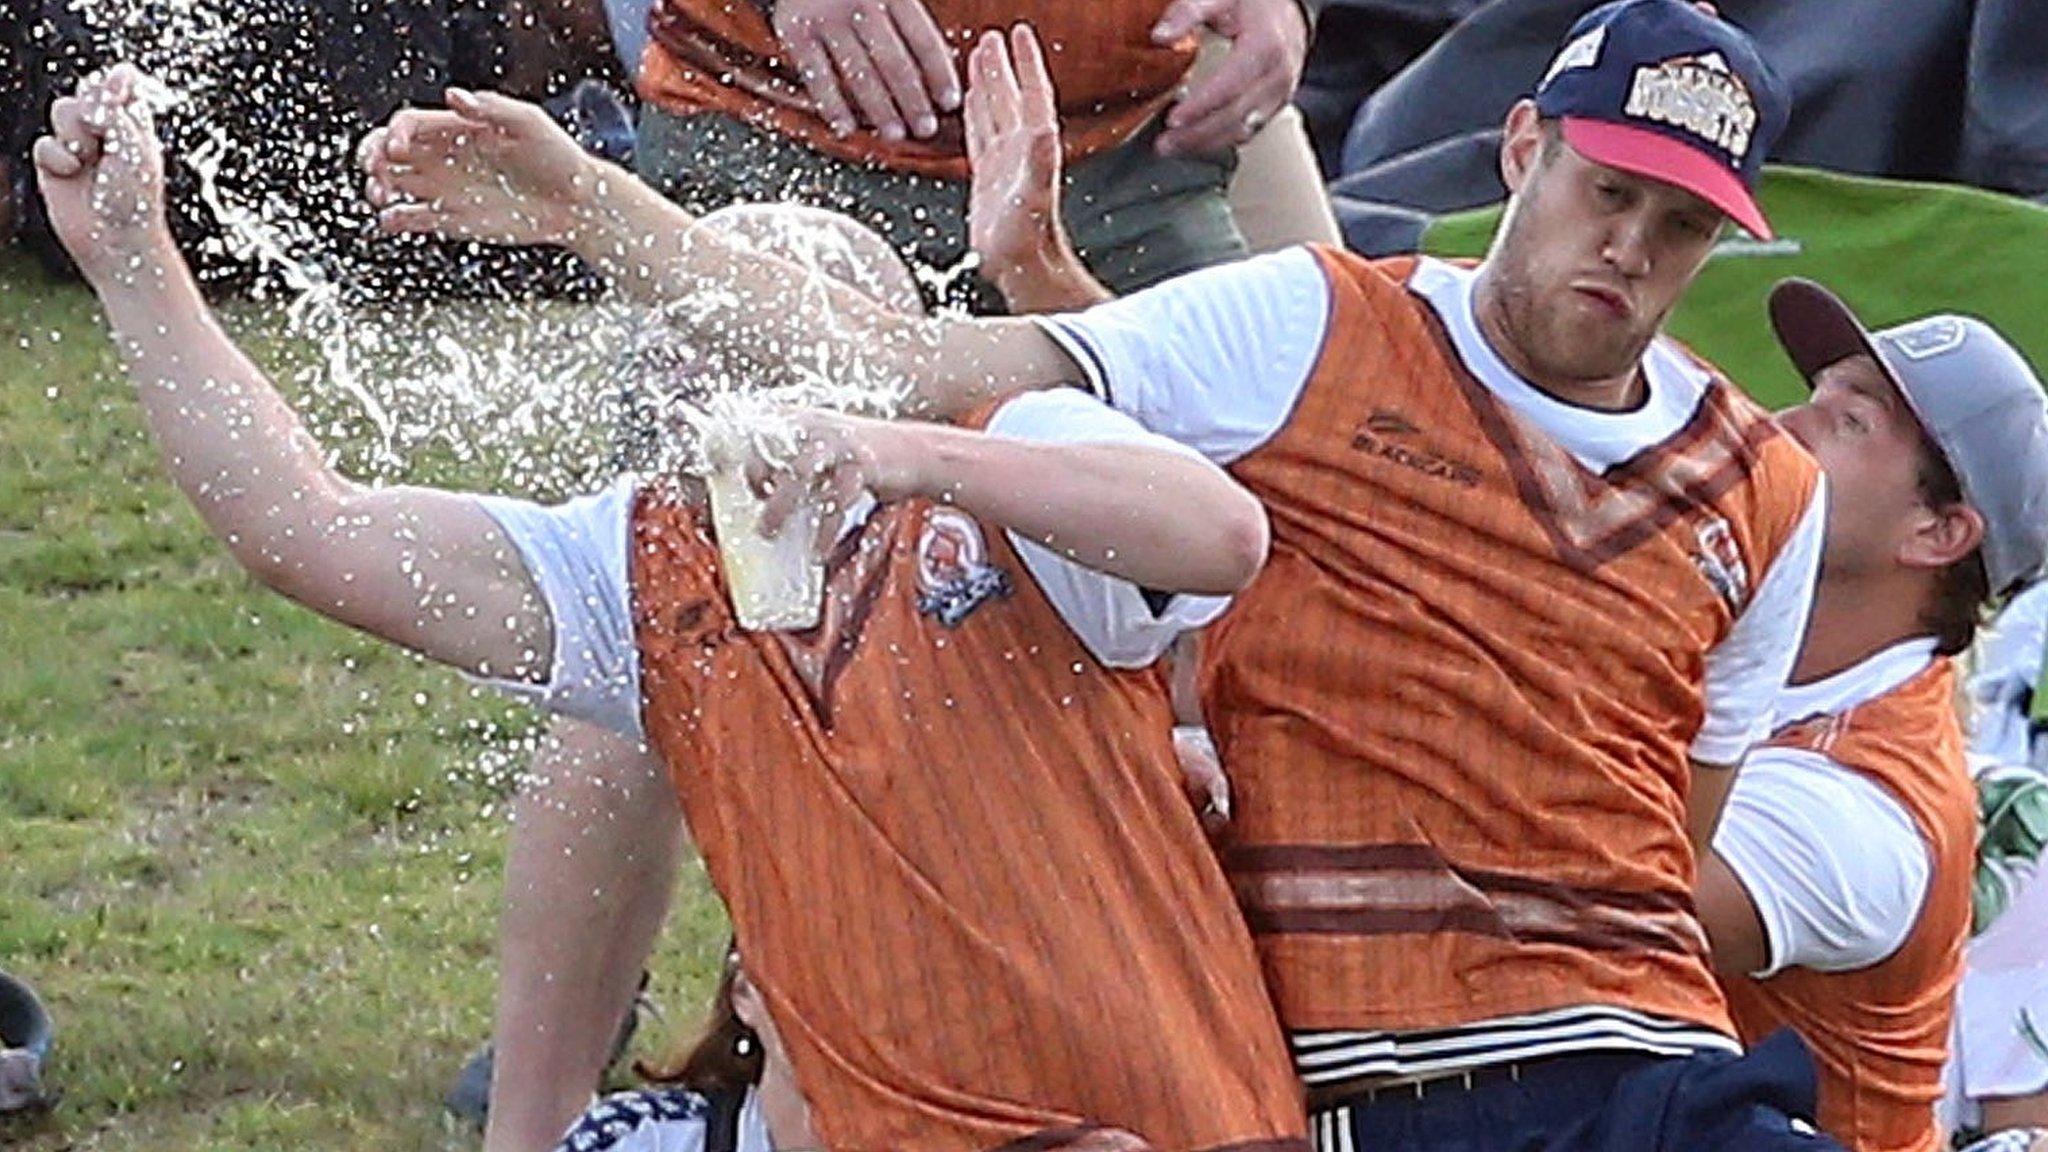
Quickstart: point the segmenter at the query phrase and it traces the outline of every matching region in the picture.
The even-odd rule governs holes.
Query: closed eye
[[[1719,230],[1718,221],[1711,223],[1691,214],[1679,217],[1678,223],[1681,230],[1693,238],[1704,240],[1713,238]]]

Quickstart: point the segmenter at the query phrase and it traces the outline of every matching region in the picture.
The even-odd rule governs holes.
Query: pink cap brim
[[[1562,117],[1562,132],[1567,144],[1588,160],[1679,187],[1709,202],[1758,239],[1771,240],[1774,235],[1758,204],[1736,174],[1702,151],[1651,130],[1621,124],[1570,116]]]

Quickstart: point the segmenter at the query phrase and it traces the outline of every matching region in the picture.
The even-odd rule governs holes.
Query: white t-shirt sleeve
[[[1006,534],[1034,580],[1069,627],[1103,665],[1118,668],[1146,667],[1161,657],[1179,634],[1211,622],[1229,606],[1228,597],[1174,595],[1157,605],[1134,583],[1084,566],[1043,545],[1013,533]],[[1194,456],[1193,450],[1145,430],[1136,421],[1081,392],[1063,389],[1022,395],[1002,405],[985,427],[990,434],[1044,444],[1121,444]]]
[[[1769,747],[1751,754],[1736,779],[1713,843],[1713,850],[1730,867],[1756,908],[1767,939],[1769,960],[1759,979],[1794,965],[1826,972],[1850,971],[1876,965],[1898,950],[1916,923],[1930,883],[1932,865],[1929,849],[1903,805],[1870,779],[1810,750]]]
[[[552,507],[493,495],[477,498],[519,550],[552,618],[554,650],[547,684],[538,685],[519,680],[483,678],[483,682],[555,712],[636,739],[643,739],[637,645],[632,619],[627,545],[636,483],[624,477],[605,491]]]
[[[1804,638],[1816,580],[1826,524],[1827,486],[1823,476],[1791,537],[1769,567],[1749,604],[1721,643],[1707,654],[1704,685],[1705,717],[1689,751],[1696,762],[1715,765],[1739,765],[1750,748],[1768,734],[1775,703],[1783,689]]]
[[[1079,313],[1039,317],[1038,322],[1080,368],[1088,389],[1150,430],[1190,446],[1220,464],[1237,460],[1270,439],[1288,419],[1322,350],[1330,311],[1330,285],[1312,251],[1298,247],[1198,271]]]

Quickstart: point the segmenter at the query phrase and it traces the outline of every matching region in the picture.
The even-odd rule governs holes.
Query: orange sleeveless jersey
[[[1331,320],[1319,360],[1286,426],[1231,470],[1265,501],[1274,529],[1270,562],[1206,645],[1205,708],[1234,782],[1238,810],[1226,859],[1288,1029],[1416,1031],[1572,1006],[1617,1007],[1731,1032],[1690,896],[1696,866],[1683,825],[1690,743],[1704,718],[1703,664],[1802,517],[1818,481],[1817,466],[1754,405],[1717,377],[1688,425],[1664,443],[1600,476],[1589,472],[1465,371],[1431,307],[1405,287],[1414,263],[1319,252],[1332,283]]]
[[[1892,691],[1838,715],[1797,723],[1774,735],[1770,744],[1813,751],[1870,778],[1906,808],[1932,853],[1931,883],[1917,922],[1899,951],[1875,966],[1837,974],[1790,967],[1765,980],[1735,978],[1725,982],[1734,1018],[1745,1041],[1751,1042],[1787,1026],[1797,1030],[1813,1050],[1821,1070],[1819,1120],[1823,1128],[1856,1152],[1930,1152],[1944,1146],[1933,1108],[1940,1097],[1954,1002],[1971,915],[1971,884],[1975,846],[1975,792],[1967,770],[1955,703],[1955,675],[1950,661],[1938,658],[1930,667]]]
[[[792,636],[739,632],[730,613],[710,532],[698,511],[643,493],[634,514],[632,575],[647,732],[668,765],[709,875],[728,906],[748,971],[774,1013],[820,1136],[836,1152],[969,1152],[1019,1141],[1040,1148],[1094,1124],[1131,1130],[1161,1149],[1306,1149],[1301,1099],[1247,931],[1179,783],[1161,674],[1101,668],[1034,584],[1005,539],[957,511],[917,502],[883,508],[832,557],[824,625]]]
[[[890,143],[864,127],[842,139],[834,136],[818,113],[757,0],[659,0],[649,23],[654,37],[641,64],[638,85],[644,99],[673,114],[713,111],[754,122],[830,156],[923,175],[964,181],[968,176],[962,121],[957,113],[940,116],[940,133],[932,139]],[[1070,162],[1123,143],[1164,107],[1194,61],[1192,44],[1154,45],[1149,32],[1167,7],[1167,0],[1059,0],[1020,3],[1015,0],[923,0],[943,34],[956,49],[956,65],[965,84],[967,54],[981,31],[1029,21],[1043,43],[1060,113],[1065,155]]]

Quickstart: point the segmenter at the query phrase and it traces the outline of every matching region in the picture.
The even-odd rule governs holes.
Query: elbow
[[[1215,569],[1210,587],[1190,590],[1209,595],[1230,595],[1241,591],[1252,582],[1264,565],[1270,546],[1269,521],[1262,506],[1253,495],[1236,487],[1229,500],[1219,505],[1212,529],[1214,534],[1213,551]]]
[[[223,539],[236,562],[255,582],[274,594],[331,615],[333,605],[319,603],[323,595],[331,595],[334,535],[351,521],[357,489],[345,482],[338,481],[295,492],[286,502],[222,530]]]

